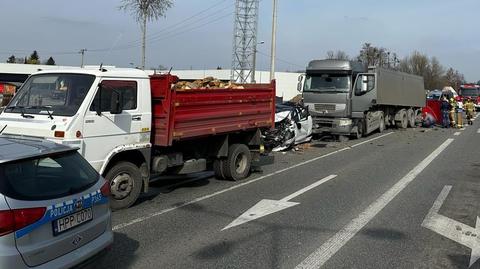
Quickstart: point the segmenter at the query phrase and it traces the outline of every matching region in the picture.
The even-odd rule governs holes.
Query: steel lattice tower
[[[231,72],[231,80],[240,83],[248,83],[252,78],[252,74],[255,67],[255,57],[257,42],[257,32],[258,18],[259,0],[236,0],[235,9],[235,17],[233,39],[232,67]]]

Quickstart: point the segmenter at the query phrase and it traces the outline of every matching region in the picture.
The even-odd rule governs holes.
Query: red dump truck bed
[[[152,116],[153,120],[152,133],[152,144],[159,146],[170,146],[175,141],[183,140],[212,135],[251,130],[258,128],[270,128],[274,126],[275,104],[275,80],[268,84],[242,84],[243,89],[199,89],[177,90],[172,89],[172,85],[178,81],[178,77],[171,75],[154,75],[150,77],[152,98]]]

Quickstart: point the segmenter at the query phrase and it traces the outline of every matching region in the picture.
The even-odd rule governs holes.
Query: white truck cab
[[[111,178],[112,196],[112,208],[122,208],[132,204],[130,197],[132,192],[140,192],[142,187],[147,188],[148,172],[151,145],[150,138],[152,117],[150,83],[148,75],[142,70],[113,68],[106,69],[99,67],[51,71],[41,71],[30,76],[0,116],[0,130],[3,130],[2,135],[42,138],[79,148],[80,152],[100,174]],[[126,169],[114,169],[108,165],[114,165],[113,158],[120,158],[136,165],[140,168],[135,173],[140,172],[143,180],[136,180],[125,173]],[[107,175],[111,170],[118,171],[117,175]]]

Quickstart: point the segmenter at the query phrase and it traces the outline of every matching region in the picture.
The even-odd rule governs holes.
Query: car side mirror
[[[110,112],[112,114],[118,114],[122,113],[122,108],[121,95],[118,90],[113,90],[112,93],[111,101]]]

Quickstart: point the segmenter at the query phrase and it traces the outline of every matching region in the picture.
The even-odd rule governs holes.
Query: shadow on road
[[[406,237],[405,233],[391,229],[377,228],[372,228],[370,229],[366,229],[362,230],[361,234],[377,239],[390,241],[391,240],[398,240],[405,239]]]
[[[140,196],[132,207],[137,206],[145,202],[152,200],[161,194],[166,194],[182,188],[193,188],[202,187],[209,184],[210,180],[213,176],[213,172],[208,171],[204,172],[187,175],[166,176],[158,177],[151,181],[148,193],[145,193]]]
[[[108,269],[106,268],[124,269],[131,268],[132,263],[136,260],[135,253],[139,246],[139,242],[130,238],[124,234],[114,232],[114,242],[112,248],[108,251],[102,255],[93,259],[83,266],[76,269]]]

